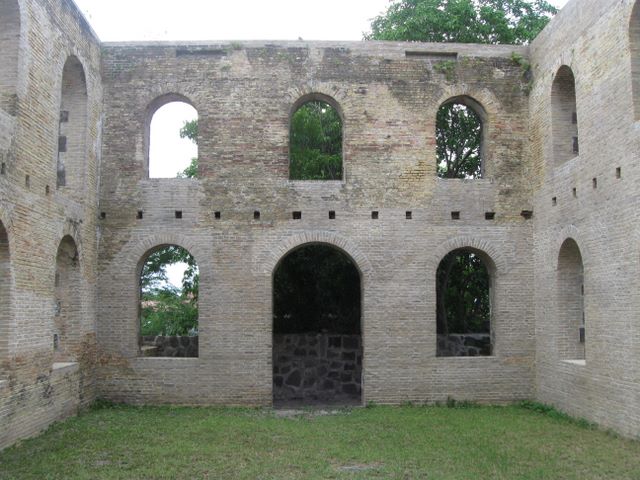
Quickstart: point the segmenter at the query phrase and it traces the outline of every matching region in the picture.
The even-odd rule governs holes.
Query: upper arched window
[[[441,105],[438,111],[436,121],[436,140],[437,168],[438,176],[442,178],[460,178],[464,179],[479,178],[483,177],[484,167],[483,163],[484,135],[483,122],[486,115],[481,105],[470,97],[461,96],[449,99]]]
[[[0,68],[0,107],[11,114],[15,114],[15,106],[16,90],[18,71],[20,33],[20,14],[18,0],[5,0],[0,3],[0,64],[2,68]]]
[[[551,95],[552,111],[553,146],[554,155],[556,164],[560,164],[577,156],[579,152],[578,119],[576,101],[575,77],[571,69],[567,66],[562,66],[556,74],[553,82]]]
[[[290,122],[290,180],[341,180],[343,176],[343,122],[341,113],[337,104],[334,100],[326,96],[317,94],[305,97],[297,102],[294,106]]]
[[[0,365],[8,352],[8,342],[10,321],[11,301],[10,297],[11,285],[11,277],[9,244],[7,232],[1,221],[0,224]]]
[[[146,129],[146,165],[149,178],[192,178],[197,177],[198,165],[198,148],[197,144],[198,126],[198,112],[187,98],[176,94],[170,94],[156,99],[150,106],[148,110]]]
[[[194,258],[186,249],[176,245],[161,245],[151,250],[143,259],[139,267],[140,277],[140,325],[139,329],[141,353],[145,356],[170,357],[198,357],[198,308],[199,270]]]
[[[631,57],[632,93],[634,106],[635,120],[640,119],[640,2],[636,2],[633,8],[629,28],[630,51]]]
[[[75,195],[84,190],[84,178],[87,150],[86,146],[87,124],[87,88],[84,68],[76,56],[72,56],[67,59],[63,71],[61,90],[61,98],[59,120],[58,154],[57,161],[57,187],[68,187],[68,191]]]
[[[558,352],[561,359],[572,360],[585,360],[585,323],[584,292],[584,270],[581,252],[576,242],[568,237],[561,246],[558,258],[557,277],[557,292],[558,298],[557,305],[558,309],[557,318],[559,330],[558,341]]]
[[[491,328],[491,276],[494,269],[493,262],[485,253],[474,249],[465,248],[452,251],[446,255],[439,265],[436,276],[437,330],[437,356],[485,356],[492,355],[493,346]]]

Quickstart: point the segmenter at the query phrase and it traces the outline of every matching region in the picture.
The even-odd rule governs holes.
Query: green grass
[[[52,427],[40,437],[22,442],[0,453],[0,479],[353,479],[614,479],[640,479],[640,442],[622,439],[537,404],[503,407],[479,407],[449,403],[459,408],[410,406],[361,408],[321,414],[311,410],[299,415],[283,418],[266,409],[244,409],[102,406]]]

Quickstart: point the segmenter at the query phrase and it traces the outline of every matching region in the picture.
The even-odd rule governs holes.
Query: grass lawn
[[[521,406],[449,408],[445,407],[376,407],[326,411],[307,410],[294,415],[265,409],[196,408],[105,406],[53,426],[40,437],[22,442],[0,453],[0,479],[384,479],[616,479],[640,479],[640,442],[621,439],[551,411],[546,413]]]

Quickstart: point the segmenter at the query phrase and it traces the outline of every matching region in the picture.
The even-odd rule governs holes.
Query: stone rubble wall
[[[438,356],[447,357],[464,356],[462,357],[477,356],[487,356],[491,355],[491,334],[450,334],[448,335],[437,335],[438,347],[437,352]]]
[[[274,401],[300,400],[313,401],[333,401],[341,399],[358,399],[361,394],[362,352],[361,335],[303,334],[281,334],[274,336],[273,362],[274,376]]]
[[[143,352],[144,356],[163,357],[198,357],[198,336],[142,336],[142,342]]]

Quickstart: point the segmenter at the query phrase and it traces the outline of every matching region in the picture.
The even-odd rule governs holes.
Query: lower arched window
[[[584,271],[582,258],[579,247],[574,240],[569,238],[564,241],[559,252],[557,273],[558,317],[559,330],[558,341],[559,355],[561,359],[570,360],[585,360],[585,320],[584,297]]]
[[[9,245],[7,232],[1,221],[0,223],[0,365],[2,360],[8,353],[8,343],[10,319],[11,303],[10,297],[11,283]],[[3,368],[0,366],[0,373]]]
[[[140,293],[139,324],[141,354],[145,356],[166,357],[198,357],[198,306],[199,272],[194,257],[185,249],[176,245],[162,245],[150,251],[141,262],[140,273]]]
[[[491,313],[491,277],[490,272],[492,263],[485,253],[472,249],[460,249],[451,252],[444,257],[438,268],[436,277],[437,303],[437,356],[492,356]]]
[[[80,355],[83,328],[82,321],[83,317],[82,306],[82,278],[80,266],[78,249],[75,240],[67,234],[61,241],[58,248],[56,258],[55,285],[55,308],[53,341],[54,355],[55,361],[75,361]]]

